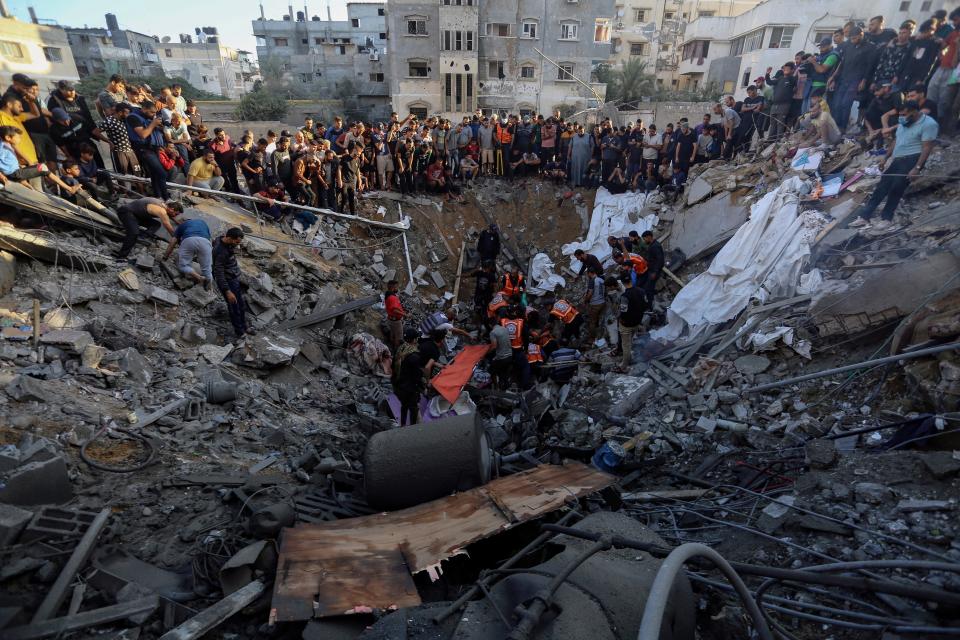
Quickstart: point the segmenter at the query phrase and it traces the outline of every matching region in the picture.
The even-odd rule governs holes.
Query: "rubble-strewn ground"
[[[156,592],[162,596],[159,611],[146,619],[121,619],[74,634],[153,638],[224,597],[221,565],[250,542],[277,539],[284,525],[370,514],[363,495],[363,452],[370,435],[396,426],[386,403],[391,387],[375,353],[383,305],[370,305],[303,328],[279,329],[280,324],[378,293],[390,277],[409,282],[401,234],[329,219],[309,230],[261,224],[234,204],[191,198],[186,215],[206,218],[215,233],[242,223],[248,232],[240,262],[259,334],[235,345],[221,297],[187,282],[161,260],[163,242],[135,249],[137,287],[123,286],[108,255],[113,242],[59,223],[31,232],[57,245],[56,255],[82,256],[84,269],[11,247],[17,268],[0,303],[0,544],[0,631],[29,623],[96,513],[107,508],[110,522],[51,618],[98,609]],[[580,501],[581,512],[620,511],[649,528],[665,545],[706,542],[731,561],[793,570],[833,562],[896,561],[896,566],[858,565],[847,573],[933,588],[942,602],[793,581],[765,584],[767,611],[782,638],[938,637],[942,626],[956,634],[960,557],[957,533],[960,367],[956,349],[754,392],[752,387],[859,362],[954,342],[960,334],[960,207],[957,171],[960,147],[938,147],[890,227],[849,228],[851,213],[877,180],[868,174],[834,199],[800,203],[825,220],[803,272],[817,269],[822,280],[809,294],[758,302],[718,327],[700,347],[655,344],[645,335],[630,375],[616,374],[610,348],[585,345],[580,371],[567,386],[546,381],[532,394],[473,392],[481,421],[500,454],[515,455],[500,466],[503,474],[570,459],[589,463],[599,446],[646,434],[616,469],[617,487]],[[561,270],[568,264],[559,247],[583,236],[595,194],[531,179],[511,183],[483,179],[467,189],[464,205],[427,197],[399,202],[412,225],[406,235],[417,286],[404,300],[416,320],[450,303],[463,247],[473,249],[479,229],[498,222],[506,251],[525,268],[535,253],[547,253]],[[744,210],[785,179],[783,143],[733,167],[716,163],[696,172],[679,204],[668,204],[655,194],[637,216],[656,212],[667,249],[695,247],[673,270],[685,284],[707,269],[715,253],[747,217]],[[411,613],[357,612],[335,636],[330,626],[272,623],[269,593],[215,628],[210,637],[356,637],[379,619],[368,637],[416,637],[414,621],[402,635],[386,629]],[[448,560],[438,581],[419,573],[413,578],[424,603],[454,600],[485,570],[498,565],[534,538],[537,525],[523,524]],[[750,638],[746,615],[715,570],[691,566],[699,638]],[[877,159],[846,142],[824,159],[824,172],[851,175]],[[397,199],[373,194],[361,200],[361,215],[376,220],[399,220]],[[665,278],[649,323],[659,325],[680,285]],[[459,289],[460,316],[469,330],[473,281],[465,277]],[[567,299],[581,300],[584,286],[567,272]],[[259,568],[248,576],[272,582],[281,570]],[[33,345],[34,301],[41,317],[39,347]],[[544,550],[525,561],[525,567],[550,558]],[[764,580],[752,575],[747,583],[756,592]]]

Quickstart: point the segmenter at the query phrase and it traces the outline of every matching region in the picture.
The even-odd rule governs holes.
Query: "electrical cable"
[[[79,454],[81,459],[90,466],[98,470],[115,473],[128,473],[138,471],[152,464],[156,457],[157,453],[156,447],[149,438],[138,433],[121,428],[115,429],[116,432],[121,433],[131,438],[142,442],[148,453],[145,461],[130,467],[112,467],[92,460],[87,452],[88,446],[98,439],[110,429],[103,428],[81,446]]]
[[[732,585],[753,622],[754,627],[761,640],[774,640],[774,637],[760,609],[740,576],[720,554],[711,548],[698,543],[687,543],[676,548],[664,559],[657,573],[647,599],[637,640],[659,640],[661,627],[674,582],[686,563],[694,557],[704,557],[711,561]]]

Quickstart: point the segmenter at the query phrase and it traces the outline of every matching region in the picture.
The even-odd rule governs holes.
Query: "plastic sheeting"
[[[545,253],[538,253],[533,257],[529,276],[535,285],[528,288],[529,293],[536,295],[554,291],[557,286],[565,287],[565,279],[554,272],[555,264]]]
[[[579,271],[582,263],[572,256],[578,248],[596,256],[603,263],[611,257],[612,252],[606,240],[610,236],[626,236],[631,229],[640,233],[653,228],[659,222],[659,218],[652,213],[643,217],[639,216],[647,200],[646,194],[635,192],[615,195],[601,187],[597,192],[589,229],[585,241],[566,244],[562,248],[562,255],[571,256],[570,268],[575,272]]]
[[[816,211],[799,211],[798,194],[804,182],[798,177],[792,177],[751,206],[751,217],[722,248],[706,271],[695,278],[678,293],[668,311],[668,324],[651,333],[651,337],[662,342],[674,342],[683,337],[692,338],[709,326],[731,320],[754,299],[762,303],[774,298],[783,298],[795,295],[802,271],[809,257],[811,243],[825,221]]]

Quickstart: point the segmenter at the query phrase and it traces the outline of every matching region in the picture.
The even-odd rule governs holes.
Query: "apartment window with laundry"
[[[560,26],[560,40],[575,41],[578,39],[578,30],[579,24],[575,22],[562,22]]]
[[[408,76],[413,77],[420,77],[424,78],[429,76],[429,71],[428,62],[424,60],[410,60],[408,63]]]
[[[60,48],[54,47],[43,47],[44,56],[47,61],[51,62],[58,63],[63,61],[62,52]]]
[[[420,36],[427,36],[426,19],[424,18],[409,18],[407,21],[407,35]]]
[[[595,27],[594,44],[604,44],[610,42],[610,19],[598,18],[595,21]]]
[[[574,63],[562,62],[558,66],[558,72],[557,81],[570,81],[574,80]]]
[[[774,27],[771,31],[771,35],[768,48],[789,48],[791,45],[795,27]]]
[[[536,39],[538,30],[538,21],[524,21],[522,24],[522,37],[532,39]]]

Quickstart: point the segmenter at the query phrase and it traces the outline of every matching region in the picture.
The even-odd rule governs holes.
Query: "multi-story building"
[[[134,31],[121,29],[116,16],[109,13],[105,15],[106,28],[86,27],[79,28],[65,27],[80,77],[92,74],[111,74],[116,73],[149,76],[162,73],[162,69],[157,51],[158,43],[156,36],[148,35]]]
[[[817,52],[817,42],[851,20],[865,23],[875,15],[883,15],[888,26],[895,28],[910,17],[920,23],[931,16],[932,11],[930,2],[910,2],[898,0],[878,0],[868,6],[856,0],[767,0],[748,11],[735,17],[702,16],[689,24],[685,33],[678,72],[682,82],[694,86],[706,83],[738,98],[745,96],[747,87],[769,67],[778,69],[799,51]]]
[[[161,65],[166,75],[172,77],[181,77],[196,87],[232,99],[238,99],[253,89],[253,85],[251,64],[247,52],[238,51],[221,43],[215,29],[207,27],[208,35],[197,29],[199,42],[193,42],[194,36],[186,34],[180,34],[180,42],[171,42],[166,38],[157,46]]]
[[[356,101],[358,109],[372,118],[384,118],[389,115],[390,106],[388,77],[386,5],[382,3],[347,3],[347,20],[337,21],[330,19],[329,8],[326,21],[315,15],[308,18],[307,10],[294,12],[293,7],[279,20],[268,20],[261,11],[261,18],[252,22],[257,43],[257,55],[262,69],[279,69],[285,85],[289,87],[292,95],[335,97]]]
[[[610,61],[616,67],[630,60],[639,60],[645,63],[647,72],[655,75],[658,86],[671,89],[696,88],[695,86],[684,87],[677,73],[684,34],[688,22],[702,17],[733,16],[741,14],[759,4],[763,0],[616,0]]]
[[[442,0],[428,3],[421,0],[388,0],[388,16],[390,29],[391,89],[394,111],[422,115],[441,114],[452,119],[472,114],[478,108],[488,113],[548,113],[557,108],[579,110],[598,105],[605,95],[605,85],[590,81],[593,70],[609,56],[613,9],[613,0],[474,0]]]
[[[60,27],[21,21],[7,13],[4,5],[0,1],[0,81],[4,87],[8,86],[11,76],[16,73],[24,73],[38,81],[43,96],[53,89],[56,83],[61,80],[76,81],[79,77],[77,68],[68,41],[66,32]]]

